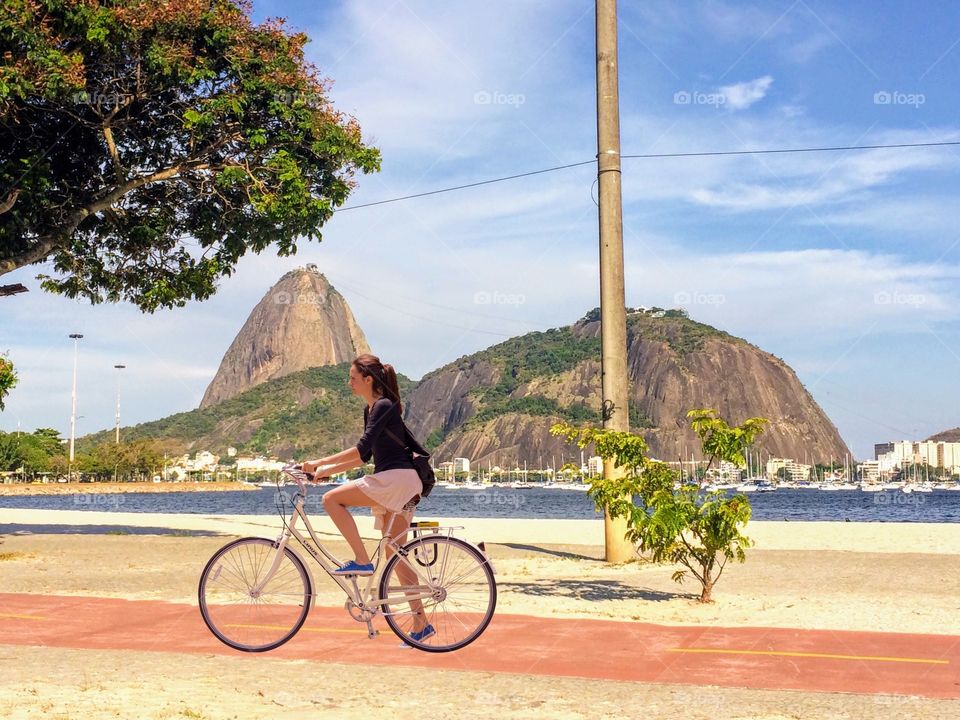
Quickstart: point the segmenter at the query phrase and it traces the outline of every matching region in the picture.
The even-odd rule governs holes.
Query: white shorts
[[[387,512],[397,513],[408,522],[413,518],[414,508],[407,506],[409,502],[422,491],[422,486],[419,476],[414,469],[395,469],[364,476],[351,482],[375,503],[371,508],[375,521],[375,529],[383,529],[383,519]]]

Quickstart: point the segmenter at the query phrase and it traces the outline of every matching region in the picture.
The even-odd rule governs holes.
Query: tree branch
[[[0,214],[3,214],[9,211],[15,203],[20,192],[20,189],[15,189],[9,193],[7,197],[0,205]]]

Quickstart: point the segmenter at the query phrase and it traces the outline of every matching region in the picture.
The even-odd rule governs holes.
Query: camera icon
[[[291,305],[294,301],[292,294],[286,291],[279,291],[275,293],[273,299],[275,304],[282,305]]]
[[[675,293],[674,298],[674,303],[678,305],[687,305],[691,304],[691,297],[690,293],[685,291]]]
[[[674,104],[681,105],[687,105],[691,104],[691,94],[687,91],[679,91],[674,93],[673,98]]]
[[[492,296],[490,292],[486,291],[479,291],[474,294],[473,298],[475,304],[482,305],[488,305],[492,303]]]
[[[874,303],[878,305],[887,305],[891,304],[892,300],[892,296],[890,292],[886,291],[881,291],[874,294]]]
[[[490,92],[486,91],[479,91],[474,94],[474,103],[478,105],[487,105],[491,104],[492,96]]]
[[[887,105],[891,104],[892,100],[892,96],[890,92],[886,91],[879,91],[874,94],[873,99],[874,104],[879,105]]]

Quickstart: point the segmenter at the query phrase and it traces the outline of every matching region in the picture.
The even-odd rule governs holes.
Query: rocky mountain
[[[938,433],[928,438],[928,441],[937,442],[960,442],[960,427],[958,427]]]
[[[439,368],[415,383],[400,376],[407,423],[434,453],[436,462],[467,456],[477,465],[542,467],[580,460],[580,450],[549,434],[549,426],[562,419],[578,424],[600,424],[600,312],[593,311],[573,325],[517,337]],[[769,455],[810,461],[841,461],[849,452],[836,429],[796,377],[793,371],[781,360],[736,337],[689,319],[680,311],[634,312],[627,317],[631,429],[647,438],[653,456],[667,461],[699,455],[699,442],[684,419],[688,409],[713,408],[733,424],[758,415],[771,421],[757,448]],[[300,458],[333,452],[354,443],[362,431],[362,402],[350,394],[346,381],[349,363],[313,368],[271,379],[215,404],[122,430],[124,440],[161,439],[172,454],[208,450],[223,455],[229,445],[244,453],[263,453]],[[113,440],[112,430],[81,439],[82,448]],[[278,285],[283,293],[304,280],[303,273],[289,273]],[[254,336],[250,344],[262,347]],[[309,288],[318,287],[311,276]]]
[[[433,447],[438,458],[467,457],[478,463],[512,467],[525,461],[535,467],[579,458],[579,450],[548,434],[549,427],[561,418],[578,423],[600,423],[600,324],[597,310],[572,326],[528,334],[458,360],[425,376],[409,396],[406,411],[409,426]],[[666,460],[699,456],[699,442],[685,421],[686,410],[712,407],[731,423],[758,416],[772,420],[758,447],[771,455],[813,461],[843,458],[849,451],[834,426],[784,362],[740,339],[691,320],[678,310],[656,313],[636,311],[628,315],[628,359],[631,429],[646,436],[653,456]]]
[[[307,369],[350,361],[359,354],[371,351],[345,300],[312,264],[285,274],[265,295],[255,307],[224,356],[216,374],[203,396],[200,407],[208,408],[269,380]]]

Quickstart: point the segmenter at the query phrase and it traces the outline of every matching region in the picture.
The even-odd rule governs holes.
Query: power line
[[[632,158],[644,159],[659,158],[698,157],[744,155],[775,154],[860,150],[950,146],[960,146],[960,141],[944,141],[942,142],[916,143],[840,146],[832,146],[805,148],[771,149],[732,151],[716,151],[628,155],[621,155],[623,159]]]
[[[548,173],[560,170],[596,163],[594,159],[586,161],[508,176],[451,187],[415,194],[379,201],[346,207],[335,210],[335,212],[341,212],[396,202],[469,188],[496,183],[519,178]]]
[[[960,141],[944,141],[939,142],[814,147],[802,148],[768,149],[729,151],[686,152],[621,155],[621,159],[657,159],[776,154],[824,152],[863,150],[955,146],[960,146]],[[597,161],[593,159],[585,161],[558,166],[481,181],[383,200],[340,208],[333,212],[342,212],[392,203],[486,185],[593,164]]]

